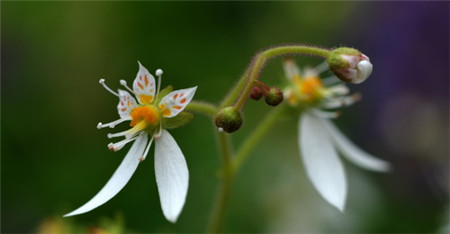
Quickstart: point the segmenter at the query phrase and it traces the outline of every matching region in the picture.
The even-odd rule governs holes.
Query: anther
[[[101,129],[102,127],[102,123],[100,121],[97,125],[97,129]]]
[[[120,98],[119,94],[115,92],[111,89],[105,84],[105,79],[100,79],[99,82],[105,89],[114,95]]]
[[[157,76],[162,76],[163,72],[163,70],[161,69],[157,69],[155,73]]]
[[[128,86],[126,81],[122,79],[121,78],[120,83],[122,86],[123,86],[132,93],[135,94],[135,92]]]
[[[114,147],[114,144],[113,143],[109,143],[108,145],[108,149],[111,151],[116,151]]]
[[[220,126],[217,130],[220,132],[223,132],[225,130],[221,127]]]

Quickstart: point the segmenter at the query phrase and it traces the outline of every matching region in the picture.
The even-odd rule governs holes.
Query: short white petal
[[[155,168],[156,180],[161,203],[161,206],[166,219],[174,223],[178,218],[184,205],[188,188],[189,175],[186,161],[182,152],[173,137],[166,130],[162,130],[161,136],[155,140]]]
[[[333,123],[326,119],[322,119],[324,125],[327,129],[335,143],[338,149],[342,154],[344,156],[350,161],[359,166],[368,170],[376,171],[385,172],[390,170],[390,164],[387,162],[377,158],[371,155],[364,151],[354,144],[343,134],[339,131]]]
[[[161,109],[163,117],[170,118],[175,116],[179,113],[184,110],[184,109],[190,102],[195,94],[197,87],[197,86],[194,87],[185,89],[177,90],[171,92],[161,99],[160,103],[159,104],[159,108]],[[165,112],[164,109],[168,109]]]
[[[102,205],[108,201],[116,195],[128,182],[136,170],[139,163],[139,157],[141,157],[146,146],[148,138],[147,134],[144,134],[140,137],[138,137],[121,163],[110,179],[102,189],[90,200],[85,204],[79,208],[63,216],[65,217],[76,215],[88,212]]]
[[[343,165],[339,158],[328,133],[319,118],[310,113],[306,113],[301,116],[299,122],[299,146],[306,172],[313,185],[323,197],[323,198],[343,212],[347,193],[347,183]]]

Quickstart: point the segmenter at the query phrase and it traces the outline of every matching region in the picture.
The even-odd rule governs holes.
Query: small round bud
[[[277,106],[279,104],[283,101],[283,95],[282,91],[279,88],[275,87],[271,87],[265,98],[265,102],[269,105],[273,106]]]
[[[237,130],[241,127],[243,121],[242,120],[241,114],[237,109],[236,111],[232,106],[224,108],[217,113],[215,119],[215,123],[219,130],[226,131],[224,132],[231,133]]]
[[[333,50],[328,58],[328,63],[331,71],[340,79],[346,82],[354,83],[356,84],[361,83],[367,79],[370,75],[372,71],[373,67],[368,57],[357,50],[352,48],[343,47]]]
[[[251,98],[257,101],[258,100],[261,98],[263,94],[261,90],[258,86],[254,86],[251,90],[249,96]]]

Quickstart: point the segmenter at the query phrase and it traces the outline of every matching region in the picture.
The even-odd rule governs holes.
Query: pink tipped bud
[[[332,51],[328,59],[328,63],[330,68],[337,77],[344,81],[357,84],[361,83],[367,79],[370,75],[372,71],[373,67],[368,57],[357,50],[352,48],[342,47]]]
[[[258,100],[262,97],[263,93],[259,87],[255,86],[254,86],[250,92],[249,97],[257,101]]]

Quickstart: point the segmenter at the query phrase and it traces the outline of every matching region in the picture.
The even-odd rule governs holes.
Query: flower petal
[[[347,184],[344,169],[342,163],[339,158],[328,133],[319,118],[309,113],[301,115],[299,122],[299,146],[306,172],[313,185],[328,202],[342,211],[344,209],[347,191]]]
[[[324,119],[322,121],[327,130],[330,134],[338,149],[342,154],[344,156],[350,161],[355,164],[365,169],[375,171],[384,172],[389,171],[391,167],[389,163],[383,160],[377,158],[371,155],[364,151],[354,144],[343,134],[339,131],[333,123],[328,120]]]
[[[118,106],[117,105],[118,112],[121,118],[128,118],[130,115],[131,110],[136,107],[137,107],[137,103],[135,99],[126,91],[118,89],[119,93],[120,100]]]
[[[133,83],[133,89],[138,100],[140,104],[149,104],[153,101],[155,94],[156,86],[154,77],[150,74],[148,70],[139,62],[139,70],[135,79]]]
[[[164,97],[162,99],[159,104],[159,109],[160,109],[163,116],[167,118],[170,118],[177,115],[179,113],[184,110],[185,107],[189,104],[193,97],[196,91],[197,87],[196,85],[195,87],[173,91]]]
[[[166,130],[162,130],[160,137],[155,140],[155,168],[156,180],[162,209],[166,219],[174,223],[175,223],[184,205],[188,188],[189,175],[187,165],[183,154],[173,137]]]
[[[142,136],[136,139],[129,151],[120,165],[106,184],[94,197],[85,204],[79,208],[63,216],[66,217],[76,215],[88,212],[102,205],[108,201],[116,195],[128,182],[136,170],[139,163],[139,159],[142,155],[145,149],[148,138],[148,134],[143,134]]]
[[[299,68],[295,62],[294,60],[290,59],[285,59],[283,65],[283,66],[285,73],[286,77],[290,80],[293,80],[295,76],[296,77],[300,78],[301,77],[300,73],[300,69]]]

